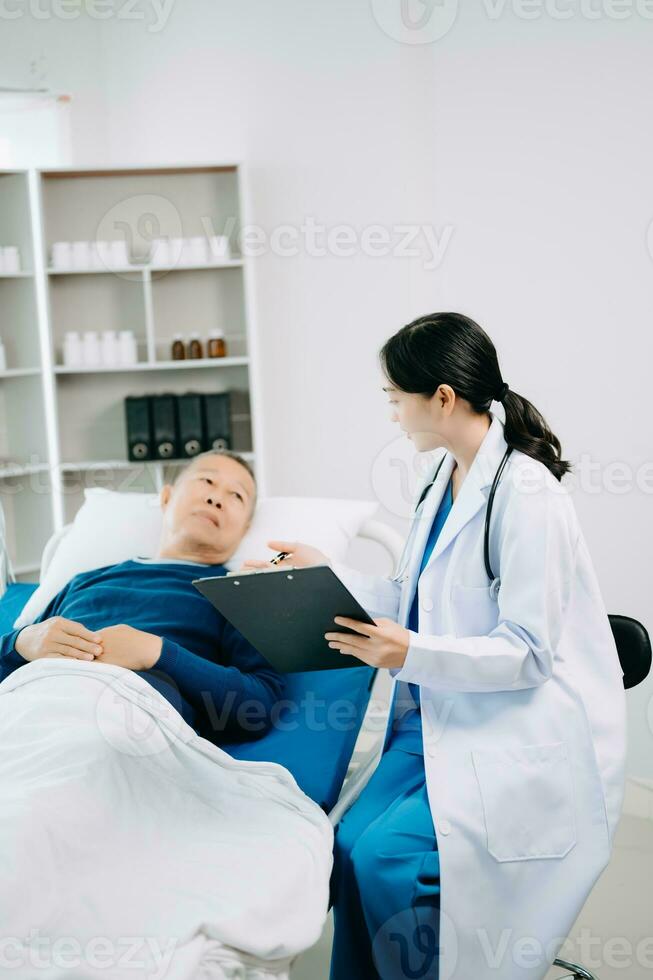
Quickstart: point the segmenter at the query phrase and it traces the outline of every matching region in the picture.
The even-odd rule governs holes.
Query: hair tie
[[[503,402],[509,390],[509,386],[507,383],[503,382],[500,388],[495,396],[495,400],[499,402]]]

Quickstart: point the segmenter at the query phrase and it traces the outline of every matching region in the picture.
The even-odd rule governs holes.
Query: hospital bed
[[[389,705],[390,677],[369,667],[289,674],[283,698],[293,705],[315,705],[316,724],[297,727],[298,722],[291,707],[280,712],[278,726],[260,740],[220,745],[235,758],[248,761],[269,761],[281,764],[291,772],[301,789],[327,812],[334,825],[359,792],[373,771],[380,753]],[[379,545],[388,555],[387,565],[396,565],[403,548],[403,538],[392,527],[368,518],[359,529],[358,538]],[[16,618],[37,584],[13,583],[0,601],[0,634],[10,631]],[[56,550],[72,526],[68,524],[51,536],[44,549],[40,567],[40,579],[44,577]],[[328,706],[344,706],[351,717],[331,725],[322,722]]]
[[[326,812],[334,826],[371,776],[380,755],[388,710],[390,679],[388,673],[367,667],[328,671],[308,672],[288,675],[283,698],[291,705],[309,704],[309,710],[296,712],[290,707],[281,711],[278,724],[260,740],[222,745],[223,750],[240,760],[277,762],[289,770],[302,790]],[[0,631],[9,632],[28,599],[37,588],[38,583],[11,583],[0,601]],[[401,536],[388,526],[372,519],[363,522],[357,537],[382,547],[388,556],[387,564],[397,563],[403,544]],[[47,541],[40,567],[40,580],[44,576],[57,548],[69,530],[69,524]],[[336,711],[327,719],[329,707]],[[316,723],[305,721],[310,715]]]
[[[284,698],[292,705],[313,704],[312,717],[316,723],[303,724],[302,715],[289,708],[279,713],[280,724],[258,741],[227,744],[220,746],[236,759],[277,762],[289,770],[302,790],[326,812],[334,826],[359,794],[373,772],[381,753],[389,704],[390,682],[388,672],[362,667],[339,670],[288,674]],[[651,664],[651,643],[644,626],[629,617],[610,616],[624,675],[624,687],[631,688],[648,676]],[[36,590],[37,584],[11,583],[0,601],[0,632],[9,632],[30,595]],[[401,536],[388,526],[370,518],[361,527],[357,537],[380,544],[395,565],[404,546]],[[47,541],[39,571],[42,579],[59,545],[72,526],[68,524]],[[594,980],[593,975],[577,964],[557,959],[554,965],[568,971],[559,979]],[[345,721],[331,724],[325,717],[328,706],[346,705]]]

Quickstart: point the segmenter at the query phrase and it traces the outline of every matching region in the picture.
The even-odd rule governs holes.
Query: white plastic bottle
[[[118,343],[118,360],[120,365],[127,366],[137,363],[137,347],[135,337],[133,331],[129,330],[123,330],[119,332]]]
[[[83,356],[82,345],[79,332],[75,331],[69,331],[64,334],[63,355],[63,362],[65,367],[78,368],[83,366]]]
[[[72,246],[71,242],[66,241],[54,242],[51,251],[51,268],[58,270],[68,270],[72,268]]]
[[[101,336],[101,362],[103,367],[115,367],[118,363],[118,341],[116,331],[112,330],[104,330]]]
[[[207,239],[202,236],[195,236],[187,240],[187,244],[189,259],[189,263],[193,265],[206,265],[208,260],[208,256]]]
[[[17,246],[5,246],[3,250],[3,272],[10,274],[18,274],[20,271],[20,253]]]
[[[83,366],[86,368],[92,368],[101,366],[100,351],[100,343],[97,331],[85,331],[83,337]]]

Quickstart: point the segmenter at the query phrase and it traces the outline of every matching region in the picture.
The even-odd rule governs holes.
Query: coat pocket
[[[451,599],[456,636],[475,636],[488,635],[498,624],[498,603],[491,593],[490,587],[475,587],[456,584],[452,588]]]
[[[577,843],[575,798],[571,766],[567,751],[567,742],[562,742],[473,750],[472,756],[482,802],[487,838],[487,849],[499,862],[564,857]]]

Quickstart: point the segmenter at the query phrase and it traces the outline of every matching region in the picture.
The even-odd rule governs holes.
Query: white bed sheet
[[[112,665],[47,657],[18,668],[0,686],[0,976],[46,980],[125,980],[204,980],[285,978],[295,957],[318,940],[327,915],[333,832],[326,814],[300,790],[289,772],[279,765],[236,761],[196,733],[152,686],[131,671]]]

